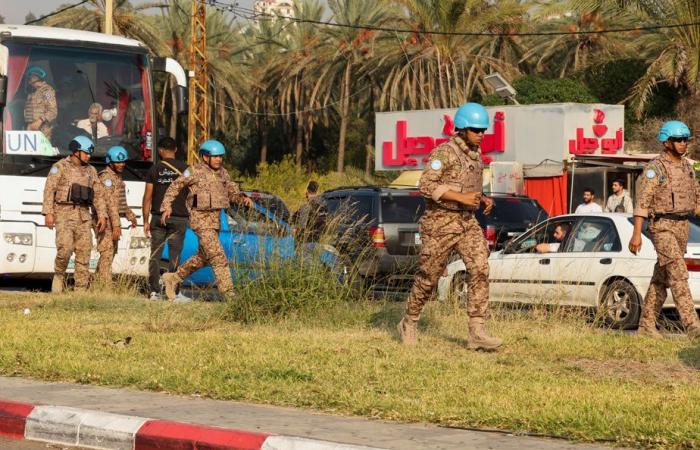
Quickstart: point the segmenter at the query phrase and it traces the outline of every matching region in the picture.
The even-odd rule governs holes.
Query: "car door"
[[[550,303],[569,305],[579,305],[596,306],[598,301],[598,289],[602,281],[617,273],[624,273],[623,261],[621,257],[622,245],[615,223],[612,219],[601,216],[582,216],[570,232],[567,240],[562,245],[559,252],[550,256],[550,262],[546,276],[545,288],[543,293]]]
[[[542,274],[547,256],[536,252],[536,245],[548,241],[556,222],[551,220],[540,224],[507,243],[503,251],[495,253],[489,258],[490,268],[490,290],[492,299],[508,302],[521,302],[530,303],[539,293]]]

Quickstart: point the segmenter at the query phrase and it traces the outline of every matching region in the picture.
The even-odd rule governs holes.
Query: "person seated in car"
[[[106,126],[102,121],[103,106],[99,103],[92,103],[88,110],[88,118],[79,120],[75,126],[87,132],[93,141],[95,141],[101,138],[109,136],[108,130]]]
[[[553,253],[558,251],[561,243],[568,232],[570,227],[569,224],[564,223],[560,224],[557,224],[553,232],[553,236],[556,242],[548,243],[543,243],[537,244],[535,248],[538,253]]]

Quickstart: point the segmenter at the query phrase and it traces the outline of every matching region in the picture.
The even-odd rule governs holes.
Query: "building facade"
[[[294,17],[294,9],[293,0],[259,0],[254,3],[254,8],[256,16],[271,16]]]

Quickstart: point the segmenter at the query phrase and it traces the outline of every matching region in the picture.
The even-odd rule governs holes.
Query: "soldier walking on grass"
[[[489,214],[493,207],[493,200],[482,195],[483,169],[479,146],[489,125],[488,113],[481,104],[468,103],[459,108],[454,119],[456,133],[454,137],[434,150],[419,182],[419,190],[427,200],[426,211],[420,221],[422,245],[419,262],[420,267],[407,301],[405,316],[397,326],[403,343],[411,345],[417,342],[417,325],[422,309],[433,293],[439,277],[446,267],[449,255],[455,250],[462,257],[469,273],[468,291],[469,339],[469,348],[491,350],[503,344],[501,339],[489,336],[484,327],[485,316],[489,298],[488,261],[489,249],[482,230],[474,215],[480,205],[484,205],[484,213]]]
[[[137,224],[136,214],[128,207],[126,197],[126,187],[121,175],[125,169],[128,156],[126,149],[120,146],[114,146],[108,150],[106,158],[107,167],[98,174],[105,193],[105,202],[107,207],[109,219],[103,231],[96,231],[97,243],[97,249],[100,254],[96,272],[97,278],[104,283],[110,283],[112,279],[112,263],[118,247],[118,243],[121,236],[121,226],[120,217],[124,217],[131,222],[131,227],[135,228]]]
[[[664,123],[657,137],[664,147],[663,153],[648,164],[643,173],[636,206],[634,210],[634,231],[629,243],[629,250],[636,255],[642,245],[641,235],[644,219],[648,217],[648,227],[658,257],[649,288],[644,299],[642,315],[640,321],[638,334],[661,339],[661,334],[656,327],[657,318],[667,297],[667,287],[671,290],[676,306],[688,335],[692,339],[700,337],[700,324],[693,302],[688,281],[689,275],[684,259],[687,247],[689,228],[688,216],[698,210],[700,199],[700,186],[696,179],[692,164],[684,157],[691,134],[686,124],[679,121],[671,121]]]
[[[229,265],[218,236],[221,210],[229,207],[231,202],[237,202],[249,207],[254,207],[253,202],[241,192],[238,184],[232,181],[227,171],[222,167],[225,150],[223,144],[215,140],[208,140],[202,144],[199,151],[201,162],[186,169],[181,176],[174,181],[167,190],[161,206],[161,222],[165,225],[172,212],[172,205],[179,192],[186,187],[190,188],[187,199],[191,227],[199,239],[199,250],[197,254],[186,261],[174,272],[164,273],[162,278],[167,298],[171,301],[175,299],[177,286],[192,273],[209,263],[213,269],[219,291],[228,297],[233,297],[233,285]]]
[[[84,136],[78,136],[69,143],[71,155],[55,163],[49,171],[44,190],[42,213],[45,217],[45,224],[50,229],[56,228],[56,245],[57,251],[51,292],[58,293],[63,292],[66,270],[71,256],[75,251],[75,288],[85,290],[89,281],[89,270],[88,266],[92,244],[90,207],[94,207],[97,218],[96,229],[99,233],[105,229],[107,220],[107,212],[104,199],[104,193],[95,168],[88,164],[94,149],[92,141]]]

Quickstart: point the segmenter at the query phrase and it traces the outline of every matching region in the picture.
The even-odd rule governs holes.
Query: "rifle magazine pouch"
[[[74,204],[83,205],[92,205],[94,196],[94,192],[92,188],[75,183],[71,185],[69,196],[69,201]]]

